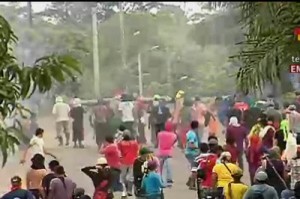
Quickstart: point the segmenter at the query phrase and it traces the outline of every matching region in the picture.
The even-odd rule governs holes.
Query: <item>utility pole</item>
[[[139,86],[139,95],[142,96],[143,96],[143,81],[142,66],[141,53],[139,53],[138,56],[138,70]]]
[[[94,93],[97,98],[101,97],[100,96],[100,83],[99,60],[98,41],[98,36],[97,17],[97,8],[95,7],[93,8],[92,9],[92,25],[93,43],[93,59],[94,77]]]
[[[124,72],[127,73],[127,56],[126,49],[125,36],[124,21],[124,17],[123,2],[119,2],[119,6],[120,12],[119,16],[120,30],[121,49],[121,56],[123,68]],[[128,88],[127,79],[126,77],[124,84],[125,82],[125,90],[128,91]]]
[[[27,2],[27,8],[28,18],[29,26],[32,27],[33,25],[33,20],[32,17],[33,19],[32,12],[32,3],[31,2]]]

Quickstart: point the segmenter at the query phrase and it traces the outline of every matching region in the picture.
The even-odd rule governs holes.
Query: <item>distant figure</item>
[[[3,195],[1,199],[35,199],[33,195],[32,195],[30,191],[21,188],[22,186],[22,181],[20,177],[19,176],[15,176],[11,178],[11,191],[10,191],[4,195]]]
[[[133,126],[134,126],[135,118],[134,109],[134,105],[133,101],[129,95],[125,94],[122,95],[121,101],[118,108],[120,114],[122,118],[122,124],[130,131],[132,136],[135,137],[136,137],[136,133]]]
[[[62,131],[65,135],[66,141],[66,146],[70,145],[69,144],[70,134],[69,126],[69,122],[70,118],[69,119],[70,106],[66,103],[64,102],[62,97],[58,96],[55,101],[52,112],[53,114],[56,118],[56,124],[57,138],[59,142],[59,146],[63,146],[63,142]]]
[[[81,101],[79,98],[75,98],[73,102],[73,107],[70,112],[70,115],[73,119],[72,127],[73,129],[73,136],[74,148],[76,148],[79,146],[80,148],[84,148],[82,142],[84,138],[84,116],[84,110],[81,105]],[[78,146],[77,144],[78,141]]]

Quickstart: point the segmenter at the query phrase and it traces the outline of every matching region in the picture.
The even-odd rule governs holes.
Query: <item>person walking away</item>
[[[127,129],[131,132],[132,136],[135,137],[137,136],[135,131],[134,128],[135,116],[134,109],[134,105],[133,101],[129,95],[127,94],[123,94],[118,109],[122,119],[122,123],[126,128]]]
[[[19,176],[15,176],[11,178],[11,190],[7,193],[2,196],[1,199],[35,199],[31,192],[27,190],[23,189],[22,188],[22,180]]]
[[[282,114],[282,116],[283,120],[280,122],[280,126],[279,130],[276,131],[274,138],[274,146],[278,146],[280,148],[281,154],[286,150],[287,141],[290,130],[289,127],[289,122],[287,118],[286,119],[286,114]]]
[[[28,190],[33,194],[36,199],[44,198],[45,196],[44,191],[42,186],[42,182],[43,178],[48,174],[44,165],[45,159],[41,154],[35,154],[31,160],[32,163],[31,168],[31,169],[27,171],[26,178],[26,185]]]
[[[43,141],[44,130],[40,128],[37,129],[35,134],[30,141],[29,145],[25,150],[22,158],[20,161],[21,164],[24,164],[26,161],[27,154],[30,149],[31,149],[32,158],[35,154],[40,154],[44,156],[47,155],[48,155],[56,159],[56,156],[46,150],[44,146],[44,139]]]
[[[249,145],[246,152],[246,157],[249,165],[249,169],[251,184],[254,184],[254,180],[255,174],[257,170],[261,165],[261,156],[263,155],[262,152],[261,148],[262,146],[262,142],[260,137],[259,134],[262,130],[264,125],[265,125],[266,121],[265,115],[261,115],[259,119],[258,120],[257,124],[253,126],[248,136],[249,144]]]
[[[204,103],[202,103],[199,97],[195,97],[194,106],[193,104],[192,111],[192,120],[194,121],[198,121],[199,130],[198,131],[198,136],[201,137],[199,136],[203,137],[203,139],[205,142],[208,137],[208,132],[205,132],[205,115],[207,111],[207,108]]]
[[[139,157],[135,159],[133,166],[134,185],[134,192],[137,199],[141,199],[144,198],[145,194],[145,192],[142,188],[142,180],[144,176],[145,173],[147,173],[147,169],[145,169],[144,165],[148,163],[146,162],[149,160],[153,160],[153,158],[151,155],[153,152],[146,147],[144,147],[140,149],[139,153]]]
[[[199,146],[200,140],[198,136],[198,133],[199,125],[198,121],[192,121],[191,124],[191,129],[187,134],[187,142],[185,150],[185,156],[188,161],[189,165],[189,169],[191,169],[193,167],[195,158],[199,155]],[[187,184],[190,189],[195,189],[195,185],[194,181],[190,175],[187,182]]]
[[[111,170],[108,164],[106,158],[102,157],[97,160],[96,166],[90,166],[82,168],[81,171],[91,178],[92,181],[95,188],[94,194],[93,195],[93,199],[112,199],[113,197],[113,191],[112,193],[113,187],[113,178]]]
[[[276,131],[277,130],[280,128],[280,123],[282,119],[282,116],[279,110],[275,106],[274,102],[267,102],[267,108],[266,112],[265,112],[268,118],[273,118],[273,125]]]
[[[74,191],[76,187],[76,183],[71,180],[71,178],[67,177],[63,166],[58,166],[55,168],[55,172],[56,178],[52,179],[50,183],[49,194],[48,199],[67,199],[72,198]]]
[[[264,152],[266,152],[273,147],[274,142],[274,138],[276,131],[276,130],[273,125],[274,125],[274,119],[272,118],[267,118],[267,123],[259,134],[259,136],[262,140],[262,148]]]
[[[226,186],[224,190],[224,194],[226,199],[243,199],[244,196],[248,189],[248,186],[244,184],[241,180],[241,179],[243,175],[243,172],[240,168],[232,173],[233,181],[228,184],[228,186]]]
[[[143,100],[142,97],[139,97],[136,101],[135,107],[135,111],[137,116],[138,124],[138,142],[142,144],[146,144],[147,142],[145,135],[145,126],[146,122],[145,118],[146,114],[146,108]]]
[[[262,162],[262,168],[264,169],[268,176],[268,180],[267,182],[270,186],[274,187],[277,192],[278,197],[280,197],[282,191],[285,190],[286,186],[285,179],[287,179],[287,173],[286,175],[285,165],[281,159],[280,158],[280,149],[277,147],[273,147],[269,152],[268,156],[265,156]]]
[[[130,133],[125,127],[126,126],[120,125],[117,131],[117,132],[114,137],[116,143],[117,143],[121,142],[124,138],[125,131],[128,131]]]
[[[230,162],[234,164],[237,164],[238,162],[238,158],[239,152],[235,142],[230,136],[227,140],[226,138],[226,143],[223,147],[224,151],[228,151],[231,155],[231,157]]]
[[[228,128],[227,126],[226,133],[226,140],[232,140],[236,143],[236,147],[238,151],[238,163],[240,168],[242,169],[244,168],[243,159],[244,150],[248,148],[248,141],[247,137],[248,133],[246,128],[238,123],[238,118],[233,116],[233,117],[230,118]]]
[[[161,177],[156,171],[158,167],[156,162],[154,161],[149,161],[147,166],[148,170],[148,172],[145,176],[142,181],[142,189],[146,190],[145,191],[146,197],[144,198],[149,199],[162,199],[163,197],[162,188],[164,188],[164,186],[161,180]]]
[[[162,99],[159,99],[159,103],[158,106],[153,107],[152,112],[152,114],[151,112],[155,125],[155,136],[156,142],[155,147],[157,147],[157,136],[158,132],[163,131],[164,129],[165,124],[168,119],[171,118],[171,114],[169,108],[165,106],[165,104]]]
[[[154,95],[152,103],[149,107],[147,111],[149,115],[148,120],[148,129],[151,130],[151,142],[154,146],[156,143],[156,131],[155,133],[156,129],[155,127],[156,121],[156,113],[153,111],[155,107],[157,107],[159,104],[159,100],[160,96],[156,95]]]
[[[192,171],[192,173],[193,179],[197,179],[198,186],[197,190],[201,192],[200,193],[201,197],[205,198],[210,195],[210,190],[213,188],[212,173],[213,168],[215,165],[218,158],[217,155],[209,151],[209,147],[207,143],[201,143],[200,146],[200,155],[195,158],[195,164],[191,171]]]
[[[237,165],[230,163],[231,158],[231,154],[228,152],[223,152],[220,157],[220,160],[221,162],[217,164],[213,167],[213,174],[212,176],[214,188],[215,186],[217,189],[218,196],[220,199],[224,199],[224,194],[223,196],[224,190],[224,189],[229,183],[233,181],[232,175],[236,170],[240,169]]]
[[[101,146],[100,151],[100,153],[104,155],[110,167],[112,175],[113,190],[116,191],[122,191],[123,189],[123,187],[120,181],[121,167],[121,155],[117,145],[114,140],[114,137],[109,135],[105,137],[105,143]]]
[[[279,199],[279,198],[275,189],[271,186],[267,184],[268,175],[263,171],[260,171],[256,173],[255,178],[256,184],[252,185],[247,191],[244,196],[243,199],[272,199]]]
[[[107,108],[103,100],[98,100],[98,102],[96,106],[94,107],[93,112],[90,118],[90,120],[94,127],[96,138],[96,143],[99,148],[101,147],[105,140],[105,138],[108,134],[108,122],[107,124],[108,113]]]
[[[186,145],[186,135],[190,128],[191,117],[192,111],[191,106],[192,108],[192,102],[188,100],[185,100],[184,102],[184,106],[182,110],[181,118],[180,119],[180,123],[178,127],[178,131],[177,134],[179,135],[178,144],[181,144],[178,146],[182,149],[185,149]]]
[[[72,124],[73,136],[74,148],[76,148],[79,146],[80,148],[84,148],[84,146],[82,143],[82,142],[84,138],[84,116],[84,110],[82,106],[81,105],[81,101],[79,98],[75,98],[73,102],[73,107],[70,112],[70,115],[73,120]],[[78,141],[78,146],[77,144]]]
[[[122,141],[118,143],[118,148],[121,154],[121,165],[122,163],[121,170],[121,181],[123,185],[123,191],[122,196],[132,196],[133,184],[133,164],[135,160],[138,156],[139,150],[139,146],[137,141],[132,137],[131,138],[130,132],[129,132],[124,135],[124,137]]]
[[[177,136],[176,135],[174,131],[173,133],[173,124],[171,121],[167,121],[165,125],[165,131],[162,131],[158,133],[157,141],[158,143],[158,154],[157,154],[160,160],[161,170],[161,174],[163,178],[163,182],[166,186],[170,186],[173,184],[173,180],[171,162],[173,155],[173,148],[177,140]]]
[[[70,106],[66,103],[64,102],[62,97],[58,96],[59,97],[56,97],[55,103],[52,110],[52,114],[54,115],[56,120],[56,124],[57,138],[59,142],[59,146],[62,146],[63,144],[63,140],[62,133],[66,134],[65,135],[66,142],[66,146],[70,145],[69,144],[70,134],[69,126],[69,122],[70,118],[69,119]]]
[[[50,183],[52,179],[56,178],[55,171],[55,169],[58,165],[59,167],[59,162],[56,160],[52,160],[51,162],[50,160],[48,167],[49,165],[50,173],[46,174],[42,180],[42,184],[43,190],[45,194],[45,198],[48,198],[50,186]]]

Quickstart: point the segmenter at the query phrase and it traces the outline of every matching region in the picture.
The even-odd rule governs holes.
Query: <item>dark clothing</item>
[[[109,167],[96,171],[92,171],[97,169],[96,168],[95,165],[90,167],[86,167],[81,169],[81,171],[85,173],[86,175],[90,177],[92,181],[95,188],[93,199],[108,199],[113,198],[113,195],[111,191],[112,181],[112,173],[110,168]]]
[[[39,189],[29,189],[30,193],[31,192],[35,199],[41,199],[41,197],[42,199],[41,194]]]
[[[165,106],[156,106],[158,107],[153,107],[150,114],[151,114],[151,117],[155,125],[156,124],[165,124],[165,123],[171,116],[171,114],[169,108]]]
[[[283,183],[279,177],[275,172],[271,165],[270,165],[268,161],[267,160],[267,165],[266,170],[265,170],[268,176],[268,185],[274,187],[277,192],[277,193],[280,198],[281,193],[285,188],[284,184]],[[270,158],[271,163],[275,166],[274,167],[281,177],[283,180],[284,178],[283,174],[284,172],[284,165],[282,161],[281,160],[271,159]]]
[[[246,147],[247,149],[248,141],[247,139],[248,131],[245,127],[241,126],[235,127],[237,126],[228,126],[227,129],[226,139],[233,139],[235,142],[237,147],[240,152],[244,151],[244,142],[246,142]]]
[[[22,189],[16,189],[18,190],[14,190],[7,193],[3,196],[2,197],[1,199],[16,199],[14,198],[21,199],[34,199],[34,196],[30,193],[32,192]]]
[[[281,130],[279,130],[275,133],[275,137],[274,137],[277,141],[277,145],[280,149],[282,153],[286,148],[286,143],[285,136],[283,130],[279,129]]]
[[[262,145],[267,149],[271,149],[273,146],[273,139],[275,135],[275,132],[273,128],[269,128],[267,132],[263,138],[262,141]]]
[[[227,120],[230,121],[228,120],[232,117],[237,117],[239,123],[241,123],[242,119],[242,111],[238,109],[231,108],[227,113]]]
[[[122,124],[126,129],[130,131],[131,135],[131,136],[135,138],[136,136],[135,130],[134,127],[134,122],[128,122],[130,121],[126,122],[123,122]]]
[[[251,107],[250,109],[244,111],[244,126],[248,129],[250,130],[257,122],[257,121],[260,116],[262,112],[263,111],[259,108],[255,107]]]
[[[78,107],[72,108],[70,112],[70,115],[73,119],[72,127],[73,129],[73,141],[75,142],[84,140],[83,139],[83,132],[84,124],[83,126],[84,114],[84,109],[80,106]]]
[[[96,142],[98,146],[101,146],[104,141],[105,141],[105,137],[108,135],[108,131],[109,127],[107,123],[94,122],[96,123],[94,123],[95,127],[96,141]]]
[[[56,178],[55,174],[54,173],[50,173],[48,174],[43,178],[42,182],[42,186],[45,192],[46,197],[47,197],[49,193],[50,183],[52,179]]]
[[[141,187],[142,183],[143,175],[144,177],[144,172],[142,171],[142,167],[146,160],[140,157],[134,161],[133,168],[134,185],[135,189],[135,195],[139,197],[143,196],[144,194],[144,192]]]

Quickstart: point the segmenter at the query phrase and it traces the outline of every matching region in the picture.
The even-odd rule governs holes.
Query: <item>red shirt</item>
[[[205,170],[205,178],[202,182],[201,186],[204,187],[213,187],[212,170],[216,163],[218,158],[216,154],[201,154],[197,160],[198,164],[199,164],[199,168],[203,168],[201,169]]]
[[[120,152],[116,144],[108,144],[102,151],[102,152],[107,160],[108,164],[110,167],[119,169],[121,167],[121,163]]]
[[[121,154],[121,163],[124,165],[133,165],[133,164],[135,160],[138,156],[139,149],[139,145],[138,145],[137,141],[122,141],[118,143],[118,147]]]
[[[231,155],[231,162],[234,164],[236,164],[238,159],[238,156],[239,152],[236,146],[229,145],[225,145],[224,148],[224,150],[229,152]]]

